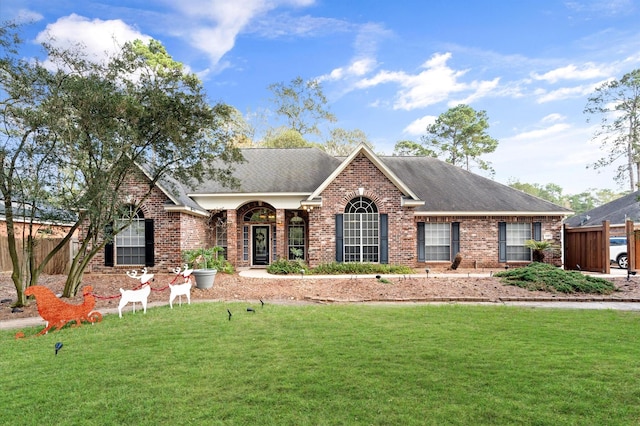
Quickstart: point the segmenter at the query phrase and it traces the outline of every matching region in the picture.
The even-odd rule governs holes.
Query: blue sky
[[[269,107],[269,83],[289,82],[296,77],[321,80],[332,112],[339,118],[336,127],[364,130],[377,152],[391,154],[398,140],[418,140],[430,122],[451,107],[463,102],[486,112],[490,120],[489,134],[500,142],[496,152],[482,158],[492,162],[496,181],[506,184],[510,180],[539,184],[556,183],[569,195],[593,188],[623,189],[613,179],[615,166],[599,172],[586,167],[605,155],[599,143],[591,140],[600,119],[588,123],[583,112],[588,96],[599,84],[640,67],[640,2],[632,0],[427,0],[404,1],[358,0],[167,0],[147,1],[1,0],[0,15],[2,20],[18,18],[33,20],[22,35],[33,44],[49,33],[62,44],[80,41],[97,54],[114,48],[113,37],[120,41],[151,37],[162,41],[171,55],[201,77],[213,102],[221,100],[239,109],[259,131],[262,125],[252,115]]]

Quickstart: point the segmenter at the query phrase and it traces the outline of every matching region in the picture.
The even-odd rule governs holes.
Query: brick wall
[[[171,269],[182,265],[181,250],[212,246],[212,237],[207,218],[176,212],[167,212],[164,207],[169,199],[162,191],[155,187],[142,205],[141,210],[145,219],[154,219],[154,244],[155,266],[149,269],[153,272],[167,272]],[[148,187],[147,178],[140,173],[132,175],[123,187],[122,192],[126,194],[125,199],[132,203],[138,202],[144,196]],[[91,261],[88,271],[107,273],[120,273],[124,270],[133,269],[136,265],[117,265],[113,267],[104,267],[104,250],[101,250]],[[81,235],[85,234],[81,230]]]
[[[416,260],[416,234],[413,222],[413,208],[401,207],[401,193],[395,186],[364,154],[359,154],[345,169],[322,193],[322,207],[309,211],[309,263],[311,267],[324,263],[335,261],[335,215],[343,213],[348,202],[354,198],[360,196],[360,188],[363,188],[362,196],[369,198],[375,203],[380,214],[388,214],[389,238],[389,264],[413,264]]]
[[[540,222],[542,227],[542,235],[550,234],[555,244],[560,247],[562,229],[561,218],[544,216],[536,217],[498,216],[485,216],[471,217],[461,216],[439,217],[419,216],[414,219],[416,230],[418,222],[432,223],[443,222],[447,223],[460,222],[460,251],[462,258],[461,268],[501,268],[506,265],[498,260],[498,222],[515,223],[527,223]],[[545,262],[560,266],[562,262],[560,250],[553,252],[545,252]],[[414,265],[421,269],[428,266],[439,266],[448,265],[452,262],[418,262]],[[527,264],[530,262],[508,262],[512,265]]]

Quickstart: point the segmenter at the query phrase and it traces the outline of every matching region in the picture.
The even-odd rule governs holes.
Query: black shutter
[[[536,241],[541,241],[542,239],[542,233],[541,226],[541,222],[534,222],[533,225],[533,239]]]
[[[388,253],[388,214],[380,214],[380,264],[388,264],[389,260]]]
[[[104,251],[104,266],[109,267],[114,267],[114,257],[113,230],[113,224],[108,224],[105,228],[105,238],[108,238],[108,242],[105,244]]]
[[[417,222],[417,246],[418,262],[425,262],[425,222]]]
[[[498,222],[498,229],[499,233],[498,237],[499,249],[499,262],[507,262],[506,245],[506,222]]]
[[[451,226],[451,259],[452,261],[460,250],[460,222],[453,222]]]
[[[145,266],[149,267],[153,267],[155,262],[154,261],[154,223],[153,219],[145,219]]]
[[[343,262],[344,257],[343,238],[343,214],[335,214],[335,229],[336,251],[336,262]]]

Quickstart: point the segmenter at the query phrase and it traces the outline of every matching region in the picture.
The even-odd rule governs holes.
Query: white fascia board
[[[401,206],[404,207],[417,207],[425,205],[425,201],[421,200],[416,200],[408,199],[402,196],[401,201]]]
[[[351,153],[341,164],[308,198],[309,201],[315,198],[319,198],[321,193],[325,190],[327,186],[337,178],[355,158],[361,152],[386,176],[400,191],[413,199],[417,200],[419,199],[414,192],[391,171],[369,147],[366,144],[362,143],[351,152]]]
[[[564,211],[552,212],[554,211],[533,212],[511,211],[438,211],[434,211],[430,212],[426,211],[421,211],[417,212],[414,212],[414,216],[491,216],[565,216],[569,216],[573,213]]]
[[[193,208],[181,205],[176,205],[174,206],[166,206],[165,205],[164,210],[168,212],[174,212],[183,213],[195,216],[204,217],[208,217],[209,213],[205,211],[201,211],[193,209]]]
[[[236,194],[188,194],[201,208],[208,210],[217,210],[236,209],[249,202],[261,201],[272,206],[277,209],[299,209],[302,200],[310,194],[306,193],[238,193]]]

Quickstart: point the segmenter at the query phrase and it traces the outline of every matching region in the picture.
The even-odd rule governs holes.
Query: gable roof
[[[548,215],[570,215],[572,211],[563,207],[484,177],[475,174],[432,157],[391,156],[380,158],[401,179],[414,190],[419,198],[425,201],[424,205],[416,208],[416,212],[435,214],[496,214],[500,215],[513,214]]]
[[[165,203],[164,207],[166,211],[181,212],[198,216],[209,216],[209,212],[188,196],[186,186],[173,177],[169,174],[165,172],[156,182],[156,187],[169,198]],[[149,171],[143,164],[136,163],[139,169],[150,182],[152,177]]]
[[[360,154],[365,155],[404,195],[416,201],[419,201],[419,199],[409,186],[408,186],[400,179],[396,175],[378,156],[374,154],[372,150],[365,144],[361,144],[345,159],[341,163],[307,199],[310,201],[320,196],[320,195],[333,180],[343,172],[348,165],[352,163],[355,158]]]
[[[247,193],[251,194],[260,193],[312,193],[340,164],[340,160],[316,148],[252,148],[241,150],[245,162],[232,165],[233,174],[238,180],[240,184],[238,188],[229,188],[216,181],[210,181],[190,188],[190,194],[226,194]]]
[[[194,198],[200,201],[210,197],[238,196],[257,197],[285,195],[299,196],[300,203],[318,204],[322,192],[359,154],[363,154],[397,187],[409,204],[415,207],[416,214],[455,215],[506,215],[511,214],[524,215],[570,215],[572,211],[542,199],[467,171],[432,157],[378,156],[365,145],[359,145],[348,157],[336,158],[317,148],[250,148],[241,150],[245,161],[232,166],[233,174],[240,183],[238,187],[230,188],[216,181],[208,181],[201,184],[183,185],[174,181],[174,186],[179,189],[179,194],[169,197],[177,204],[190,205]]]
[[[566,225],[572,227],[601,225],[603,221],[608,220],[611,225],[620,225],[625,223],[628,218],[634,221],[640,221],[640,191],[636,191],[627,195],[583,213],[572,217],[565,221]]]

